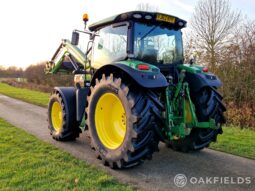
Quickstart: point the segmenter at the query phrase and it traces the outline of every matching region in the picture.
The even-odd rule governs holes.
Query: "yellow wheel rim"
[[[61,106],[59,102],[55,101],[52,106],[51,113],[51,118],[53,127],[55,131],[60,132],[60,131],[62,127],[62,125],[63,119]]]
[[[95,114],[95,118],[96,130],[99,138],[102,144],[106,147],[110,149],[117,149],[122,143],[124,139],[126,132],[126,117],[125,110],[120,100],[115,94],[111,93],[104,93],[100,98],[96,106]]]

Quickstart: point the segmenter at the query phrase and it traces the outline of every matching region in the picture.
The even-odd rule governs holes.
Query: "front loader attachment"
[[[48,73],[54,74],[58,72],[66,73],[75,71],[77,73],[81,73],[86,74],[90,73],[90,63],[87,58],[86,54],[85,54],[78,48],[74,45],[72,45],[70,41],[66,39],[64,39],[55,53],[52,58],[51,61],[47,62],[45,72]]]

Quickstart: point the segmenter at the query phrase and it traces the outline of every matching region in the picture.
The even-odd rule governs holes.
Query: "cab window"
[[[127,32],[128,28],[127,24],[119,26],[116,27],[113,25],[105,27],[99,30],[98,33],[99,36],[96,37],[95,42],[93,54],[94,54],[93,58],[94,58],[93,62],[93,66],[96,68],[102,67],[100,66],[111,63],[116,61],[125,59],[127,55],[126,51],[127,47]]]

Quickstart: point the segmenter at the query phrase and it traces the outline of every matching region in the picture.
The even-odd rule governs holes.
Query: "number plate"
[[[162,21],[174,24],[175,22],[175,18],[170,16],[161,14],[157,14],[156,19],[158,21]]]

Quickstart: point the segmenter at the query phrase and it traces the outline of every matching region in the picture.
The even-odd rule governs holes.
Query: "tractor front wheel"
[[[130,84],[129,86],[119,78],[115,78],[112,74],[109,76],[105,76],[104,73],[100,80],[96,79],[95,85],[91,87],[91,91],[88,97],[88,105],[86,109],[87,121],[91,142],[92,149],[94,149],[98,158],[102,160],[105,165],[108,165],[112,168],[127,168],[141,163],[146,159],[150,159],[154,151],[158,150],[158,145],[159,141],[154,130],[154,126],[157,125],[156,118],[154,115],[152,110],[157,110],[158,109],[154,102],[157,98],[156,95],[151,92],[149,97],[145,91],[142,91],[141,88],[134,84]],[[154,100],[150,98],[154,96]]]
[[[55,140],[61,141],[65,141],[74,140],[78,137],[81,132],[81,130],[79,127],[79,125],[76,120],[73,112],[70,111],[70,107],[75,107],[70,105],[68,106],[63,100],[62,96],[56,91],[53,91],[55,92],[51,95],[48,107],[48,128],[50,129],[50,133]]]

